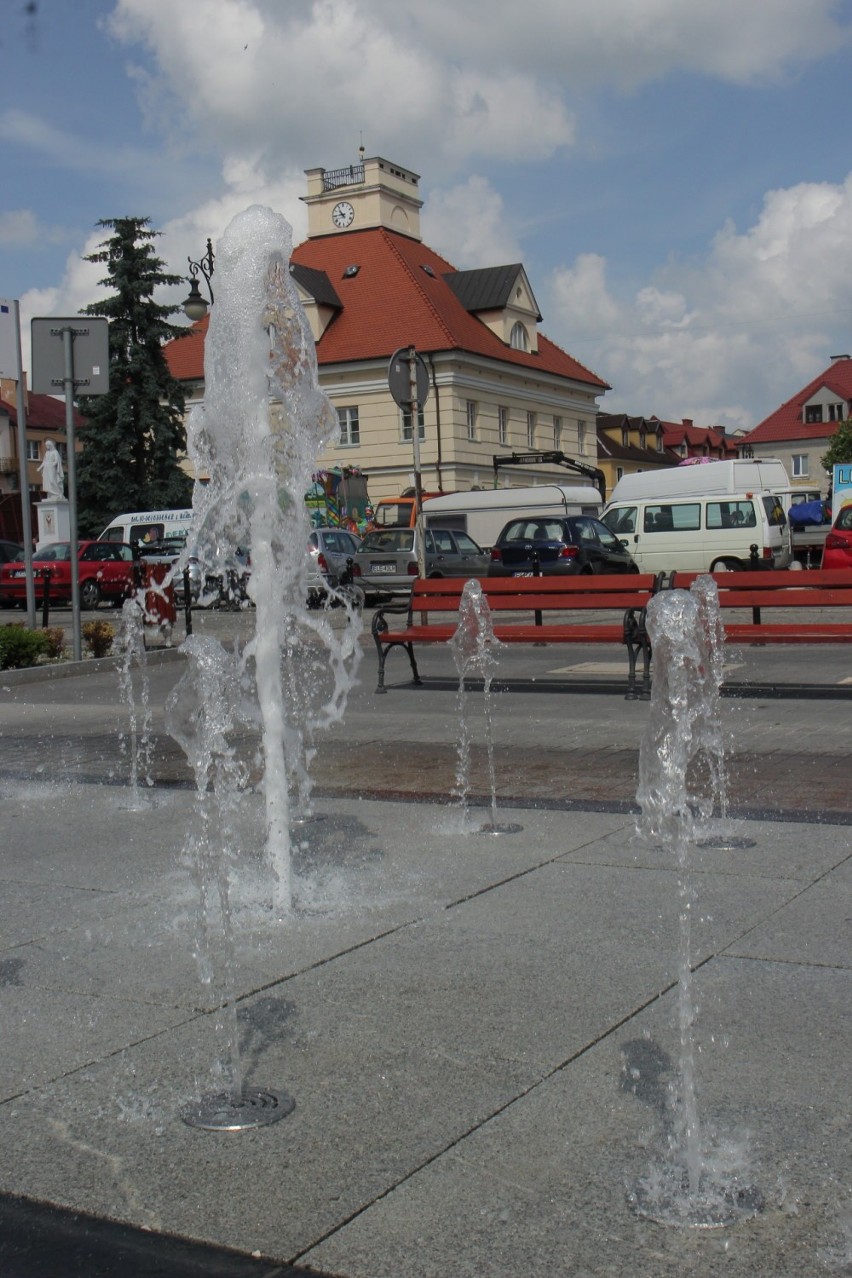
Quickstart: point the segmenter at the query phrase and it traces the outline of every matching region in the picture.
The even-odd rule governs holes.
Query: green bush
[[[0,669],[12,669],[28,667],[37,664],[39,658],[47,653],[49,646],[48,637],[41,631],[30,631],[21,623],[12,623],[0,627]]]
[[[108,655],[111,650],[115,634],[115,629],[109,622],[101,621],[93,621],[83,625],[82,634],[87,648],[93,657],[102,657]]]

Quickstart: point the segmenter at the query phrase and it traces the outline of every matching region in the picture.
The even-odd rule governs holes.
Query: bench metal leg
[[[650,700],[651,690],[650,668],[651,660],[651,645],[645,626],[645,612],[643,608],[638,618],[634,609],[628,609],[624,616],[624,640],[628,653],[629,667],[627,700]],[[637,659],[641,651],[643,660],[642,683],[641,688],[637,691]]]
[[[384,681],[385,664],[390,648],[403,646],[407,651],[412,672],[412,678],[415,686],[421,686],[422,684],[414,655],[413,646],[410,642],[403,644],[383,644],[378,635],[374,635],[374,640],[378,653],[378,683],[375,692],[383,694],[387,692]]]

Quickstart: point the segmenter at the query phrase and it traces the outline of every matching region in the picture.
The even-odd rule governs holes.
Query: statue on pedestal
[[[38,469],[42,476],[42,488],[48,498],[64,498],[64,479],[61,455],[52,440],[46,440],[44,457]]]

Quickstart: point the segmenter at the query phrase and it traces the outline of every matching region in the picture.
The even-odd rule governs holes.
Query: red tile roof
[[[848,407],[852,396],[852,359],[844,358],[835,361],[824,371],[756,426],[744,439],[747,443],[766,443],[793,440],[825,439],[834,434],[838,426],[837,422],[804,423],[803,405],[818,391],[825,388]]]
[[[51,396],[29,392],[26,399],[25,414],[27,428],[48,430],[64,432],[66,425],[66,413],[65,402]],[[13,424],[17,424],[17,406],[3,398],[0,402],[0,413],[7,415]],[[79,426],[87,420],[75,408],[74,413],[74,425]]]
[[[414,344],[421,353],[457,350],[575,380],[605,391],[608,384],[539,332],[537,353],[511,349],[465,308],[443,277],[455,271],[451,264],[420,242],[381,227],[306,240],[293,251],[293,263],[326,273],[342,304],[317,344],[319,366],[389,357],[397,348]],[[167,344],[166,354],[172,374],[179,379],[203,378],[203,341],[208,319],[193,326],[192,336]],[[358,272],[344,278],[348,266],[358,266]]]

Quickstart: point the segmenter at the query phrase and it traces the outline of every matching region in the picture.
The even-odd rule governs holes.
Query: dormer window
[[[523,351],[529,351],[529,336],[526,327],[519,321],[514,324],[511,331],[510,340],[510,345],[512,349]]]
[[[805,424],[821,423],[823,420],[823,412],[821,404],[805,406]]]
[[[837,403],[828,405],[828,417],[829,421],[834,421],[839,422],[846,419],[845,407],[843,403]]]
[[[646,440],[646,435],[645,431],[641,431],[639,436],[640,442],[640,449],[645,450],[647,441]]]

